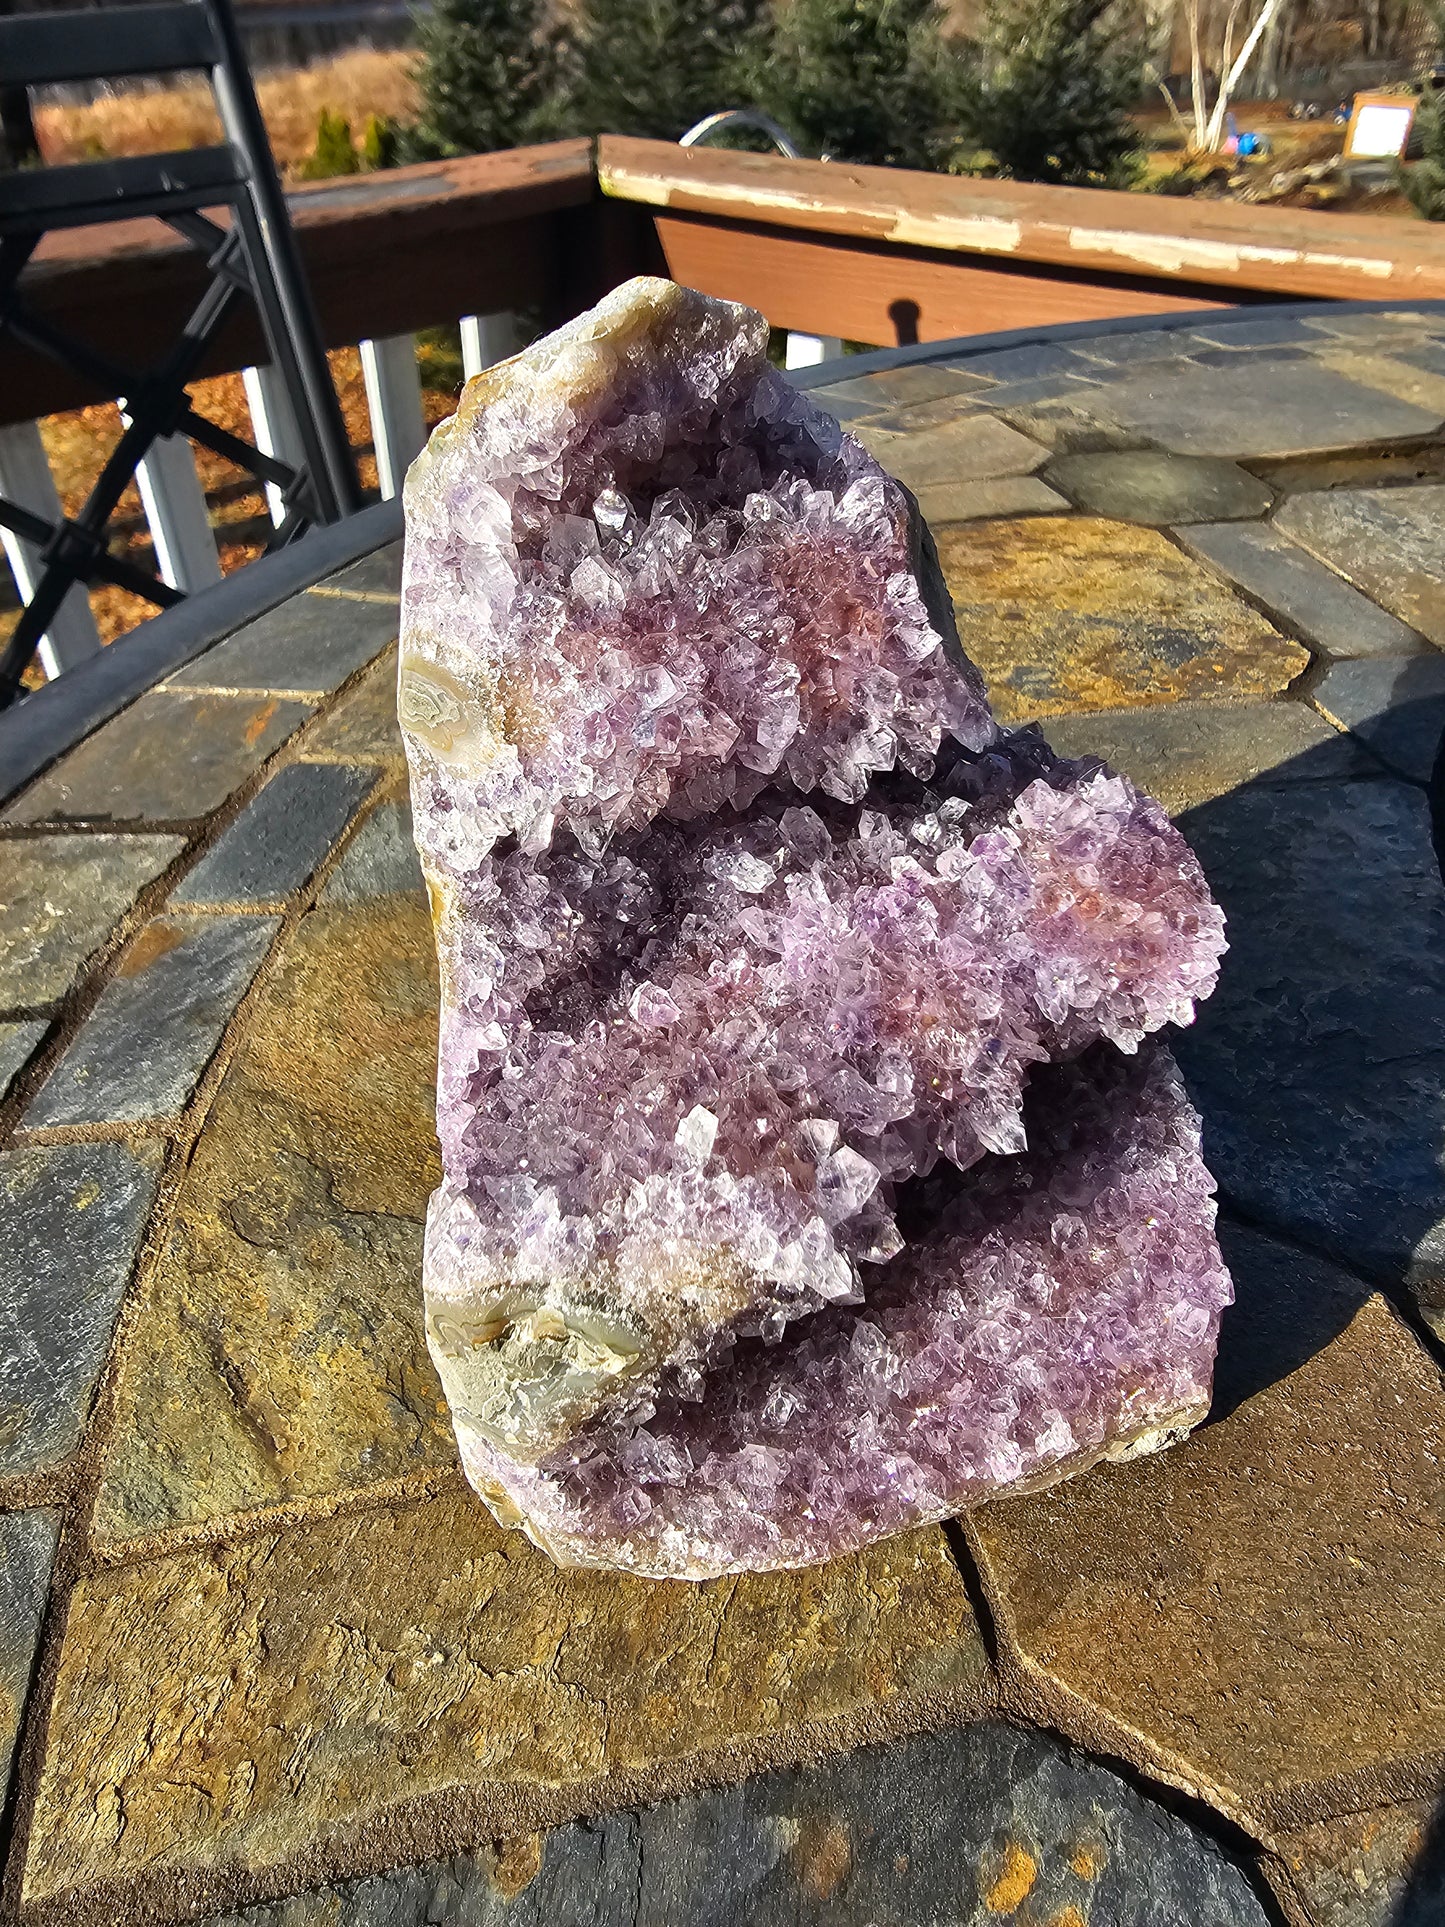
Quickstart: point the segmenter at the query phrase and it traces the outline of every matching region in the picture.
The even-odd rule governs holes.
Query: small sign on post
[[[1417,105],[1416,100],[1408,95],[1362,92],[1354,96],[1343,152],[1345,158],[1362,159],[1401,158],[1405,151]]]

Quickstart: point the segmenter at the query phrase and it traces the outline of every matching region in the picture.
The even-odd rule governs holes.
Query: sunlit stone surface
[[[1035,734],[1002,734],[958,642],[925,529],[902,488],[768,366],[762,319],[661,282],[641,281],[471,387],[410,475],[400,712],[407,735],[418,842],[433,891],[443,983],[438,1118],[446,1177],[431,1206],[426,1263],[428,1330],[472,1483],[559,1559],[686,1576],[809,1563],[989,1495],[1161,1442],[1205,1410],[1218,1315],[1229,1296],[1194,1119],[1155,1033],[1211,991],[1224,938],[1196,863],[1157,805],[1096,764],[1061,762]]]

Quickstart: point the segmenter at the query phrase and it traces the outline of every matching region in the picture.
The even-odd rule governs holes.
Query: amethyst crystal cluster
[[[1220,1311],[1230,1298],[1196,1120],[1157,1033],[1212,990],[1224,934],[1196,862],[1157,805],[1098,764],[1060,761],[1035,732],[1003,733],[960,646],[927,532],[904,489],[768,365],[763,319],[664,282],[643,279],[470,387],[409,476],[400,712],[407,738],[417,837],[432,894],[443,982],[438,1112],[445,1176],[428,1217],[427,1330],[469,1477],[493,1509],[560,1560],[683,1578],[807,1564],[987,1498],[1168,1442],[1205,1412]]]

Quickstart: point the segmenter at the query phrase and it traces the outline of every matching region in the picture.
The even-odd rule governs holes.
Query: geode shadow
[[[1204,1122],[1205,1152],[1227,1212],[1344,1264],[1366,1282],[1402,1299],[1408,1288],[1435,1330],[1445,1335],[1445,895],[1432,836],[1430,800],[1423,790],[1384,772],[1341,778],[1336,744],[1329,742],[1178,818],[1227,914],[1229,945],[1215,996],[1176,1040],[1176,1053]],[[1302,1296],[1249,1262],[1235,1270],[1239,1307],[1224,1320],[1219,1378],[1229,1404],[1283,1375],[1330,1340],[1353,1308],[1348,1288]]]

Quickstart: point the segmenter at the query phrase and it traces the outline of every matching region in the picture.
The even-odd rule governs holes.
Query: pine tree
[[[354,146],[350,121],[344,116],[323,106],[318,117],[316,136],[313,151],[302,163],[299,171],[303,178],[315,180],[356,173],[361,163]]]
[[[1398,172],[1400,187],[1422,218],[1432,221],[1445,221],[1445,96],[1427,83],[1424,88],[1417,108],[1412,134],[1411,149],[1418,142],[1419,158]],[[1445,54],[1445,4],[1440,0],[1426,0],[1426,9],[1433,27],[1437,54]]]
[[[739,50],[756,34],[768,0],[579,0],[567,41],[570,76],[564,113],[567,130],[583,134],[616,133],[675,140],[707,114],[744,103],[735,98]]]
[[[556,45],[545,0],[434,0],[429,13],[420,19],[419,37],[422,59],[418,74],[421,109],[419,121],[403,140],[404,157],[488,152],[519,146],[551,131],[545,123],[556,76]]]
[[[1127,186],[1135,175],[1139,136],[1131,117],[1144,91],[1143,42],[1136,17],[1117,0],[991,0],[962,92],[960,111],[969,144],[989,151],[1003,176],[1022,180],[1079,185]]]
[[[959,45],[944,36],[944,12],[935,0],[782,0],[771,37],[755,44],[747,61],[749,104],[764,108],[795,138],[804,152],[855,162],[927,168],[943,167],[952,148]]]

